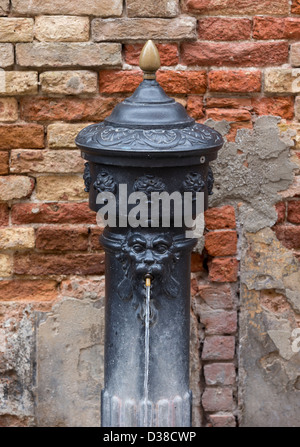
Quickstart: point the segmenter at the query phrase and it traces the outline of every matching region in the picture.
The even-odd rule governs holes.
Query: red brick
[[[228,108],[239,109],[243,108],[251,110],[250,109],[252,108],[251,104],[251,100],[250,98],[228,97],[207,97],[206,100],[206,108]]]
[[[292,3],[291,12],[295,14],[300,14],[300,0],[293,0]]]
[[[179,57],[178,48],[177,44],[157,44],[157,47],[160,54],[161,64],[163,66],[168,66],[177,65],[179,61]],[[125,62],[132,65],[139,65],[139,59],[143,44],[126,44],[125,47]]]
[[[247,92],[259,92],[261,89],[261,72],[258,70],[251,71],[249,70],[217,70],[209,72],[208,78],[209,90],[216,92],[232,92],[236,93]]]
[[[202,398],[202,403],[204,410],[208,412],[229,411],[233,411],[233,396],[232,389],[228,388],[207,388],[204,392]]]
[[[188,114],[194,118],[196,120],[200,119],[204,117],[203,104],[203,97],[196,95],[189,95],[187,101],[187,110]]]
[[[204,270],[203,265],[204,256],[198,253],[192,253],[191,258],[191,272],[197,272],[202,271]]]
[[[251,113],[248,111],[244,109],[216,109],[218,108],[212,109],[212,108],[206,110],[206,115],[207,119],[213,119],[214,121],[218,121],[225,120],[231,122],[242,122],[246,121],[247,122],[251,120]]]
[[[100,92],[109,94],[116,93],[132,93],[139,85],[143,79],[143,74],[141,70],[129,71],[104,70],[106,71],[100,71],[99,77],[100,81]]]
[[[235,418],[233,414],[212,414],[208,416],[209,424],[210,426],[215,427],[236,427],[236,423]]]
[[[210,230],[230,228],[229,229],[236,229],[235,211],[234,207],[230,206],[231,205],[227,205],[219,208],[211,208],[205,211],[205,224],[206,228]]]
[[[33,149],[38,148],[44,148],[44,129],[42,125],[32,124],[12,124],[10,125],[0,125],[0,149],[25,148],[29,148]]]
[[[88,203],[57,203],[17,203],[12,206],[12,223],[17,225],[35,223],[58,223],[81,224],[85,223],[96,224],[96,213],[90,210]]]
[[[265,17],[254,17],[253,22],[253,37],[256,39],[283,39],[285,31],[285,18]]]
[[[9,209],[7,204],[5,203],[0,203],[0,226],[7,226],[9,223]]]
[[[9,173],[9,153],[7,152],[0,152],[0,175],[4,175]]]
[[[283,223],[285,221],[286,211],[286,206],[285,202],[280,202],[276,204],[276,210],[278,215],[277,224],[279,223]]]
[[[288,202],[288,206],[287,219],[289,222],[296,224],[300,224],[300,200],[296,201],[292,201]]]
[[[300,226],[286,225],[276,225],[274,228],[277,237],[287,249],[300,249]]]
[[[182,62],[188,65],[211,66],[241,66],[248,67],[257,66],[280,65],[288,62],[289,50],[289,46],[288,42],[250,42],[220,43],[197,41],[199,42],[186,42],[182,44]]]
[[[53,226],[45,226],[37,229],[36,236],[36,247],[37,249],[46,251],[51,250],[65,251],[70,250],[79,251],[83,251],[88,249],[88,239],[89,235],[88,228],[61,227]]]
[[[207,15],[243,15],[266,14],[279,15],[288,14],[289,10],[289,0],[261,0],[257,1],[249,0],[223,0],[221,3],[220,0],[185,0],[185,10],[190,11],[195,11],[195,12]],[[296,3],[300,0],[292,0]]]
[[[98,227],[97,228],[93,228],[91,229],[90,242],[90,248],[93,250],[103,250],[103,247],[99,240],[100,235],[102,235],[103,231],[104,228]]]
[[[226,136],[227,141],[229,142],[233,142],[236,140],[236,136],[239,129],[252,129],[253,127],[253,123],[250,121],[246,122],[239,122],[231,123],[230,126],[230,130]]]
[[[100,121],[106,118],[110,114],[112,110],[121,99],[119,98],[103,97],[87,98],[83,99],[75,98],[43,98],[45,97],[33,98],[27,97],[21,99],[21,117],[26,120],[43,121],[53,121],[57,120],[68,121]]]
[[[288,120],[292,120],[294,116],[294,97],[265,97],[263,98],[252,98],[252,102],[253,110],[257,115],[275,115]]]
[[[157,80],[167,93],[174,94],[197,94],[206,92],[207,82],[207,75],[205,70],[197,71],[186,71],[178,72],[169,70],[167,71],[158,71],[157,76]]]
[[[221,231],[216,231],[210,232],[205,235],[205,247],[209,255],[214,256],[222,256],[235,255],[237,248],[237,235],[236,231],[228,230],[223,230]]]
[[[1,281],[0,301],[17,301],[21,302],[44,301],[54,301],[57,297],[58,294],[57,289],[57,282],[53,280],[10,280],[5,281]]]
[[[22,275],[51,275],[49,274],[58,275],[87,275],[100,274],[104,273],[104,253],[80,254],[75,253],[62,255],[54,254],[28,253],[16,253],[14,257],[14,268],[15,274]]]
[[[205,380],[207,385],[217,386],[228,385],[233,385],[236,379],[235,366],[233,363],[215,363],[211,364],[204,365],[204,372]]]
[[[237,281],[238,273],[238,268],[239,264],[236,258],[214,258],[211,262],[209,269],[209,280],[216,282],[233,282]]]
[[[233,294],[229,285],[227,284],[204,284],[198,283],[197,292],[202,300],[212,309],[232,309],[234,306]]]
[[[199,39],[203,40],[224,41],[236,40],[251,39],[251,30],[252,24],[249,19],[233,18],[207,17],[198,21],[198,33]]]
[[[202,311],[200,315],[200,319],[201,323],[205,326],[205,335],[215,335],[217,334],[222,335],[226,335],[235,333],[237,328],[237,315],[235,311],[230,312],[223,310],[218,311],[218,310],[212,311]]]
[[[212,335],[214,336],[209,336],[205,338],[202,354],[202,360],[215,360],[217,361],[230,360],[234,359],[235,351],[235,336],[230,336]]]

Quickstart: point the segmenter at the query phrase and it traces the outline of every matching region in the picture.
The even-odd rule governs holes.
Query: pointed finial
[[[160,62],[160,58],[158,50],[156,46],[152,40],[148,40],[144,46],[142,50],[140,55],[139,64],[140,68],[144,71],[144,79],[155,79],[156,77],[155,73],[159,69],[161,64]]]

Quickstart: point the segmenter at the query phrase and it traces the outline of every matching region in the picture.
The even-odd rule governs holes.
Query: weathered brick
[[[7,204],[5,203],[0,203],[0,226],[7,226],[9,223],[9,209]]]
[[[146,35],[148,39],[161,40],[165,40],[169,41],[174,40],[196,39],[196,18],[186,16],[182,16],[177,18],[171,19],[156,18],[154,19],[142,18],[130,19],[126,18],[102,20],[103,19],[94,19],[92,22],[92,34],[93,40],[97,42],[104,41],[123,41],[127,42],[139,40],[144,40]]]
[[[207,109],[208,108],[228,108],[239,109],[244,108],[248,110],[250,110],[252,107],[250,98],[234,97],[206,97],[205,103]]]
[[[286,212],[286,203],[284,202],[280,202],[276,204],[276,209],[278,217],[276,224],[285,222]]]
[[[47,94],[72,95],[85,94],[93,94],[97,93],[98,88],[97,73],[89,71],[61,71],[45,72],[40,75],[40,81],[41,85],[42,93]]]
[[[207,76],[206,71],[202,70],[198,71],[183,71],[179,72],[167,70],[165,71],[162,70],[157,72],[157,80],[162,87],[167,93],[174,94],[197,94],[206,92],[207,80]]]
[[[211,281],[218,282],[233,282],[237,281],[238,273],[238,262],[236,258],[214,258],[211,263],[209,270],[209,277]]]
[[[35,38],[40,41],[59,41],[64,42],[89,41],[89,17],[65,16],[41,16],[35,18]]]
[[[205,335],[215,335],[217,334],[222,335],[226,335],[235,333],[237,329],[237,315],[236,311],[229,311],[221,310],[207,311],[203,310],[200,315],[200,319],[201,323],[205,326]]]
[[[5,68],[12,66],[14,63],[14,48],[12,44],[10,43],[1,43],[0,46],[0,67]]]
[[[12,12],[16,14],[40,15],[41,14],[55,14],[60,15],[64,14],[87,15],[92,15],[102,17],[120,16],[122,14],[123,6],[122,0],[83,0],[79,2],[76,0],[69,0],[66,2],[61,2],[61,0],[12,0]]]
[[[257,66],[278,65],[283,64],[288,62],[289,50],[289,46],[288,42],[236,42],[232,43],[218,42],[207,42],[199,41],[194,43],[188,42],[182,43],[182,62],[188,65],[192,65],[209,66],[213,65],[218,66],[241,66],[248,67]]]
[[[38,73],[30,71],[26,72],[18,71],[0,71],[0,95],[23,95],[34,94],[38,92]]]
[[[9,152],[5,152],[7,151],[3,152],[0,152],[0,175],[4,175],[9,173]]]
[[[207,385],[217,386],[228,385],[234,385],[236,377],[235,369],[235,365],[232,363],[215,363],[209,364],[204,366],[204,372],[205,380]]]
[[[188,96],[187,105],[187,111],[190,116],[197,120],[202,118],[204,117],[204,113],[203,109],[204,105],[203,102],[203,98],[202,96],[194,95],[190,95]]]
[[[200,40],[225,41],[236,40],[251,39],[251,30],[252,24],[249,19],[233,18],[208,17],[198,20],[198,35]]]
[[[251,113],[248,111],[244,109],[215,109],[211,108],[206,110],[206,115],[207,119],[213,119],[214,121],[218,121],[225,120],[229,122],[242,122],[247,121],[245,122],[251,121]]]
[[[223,230],[219,231],[208,232],[205,236],[205,247],[209,255],[214,256],[223,256],[232,255],[236,253],[237,247],[237,235],[236,231],[230,230]]]
[[[141,2],[138,0],[127,0],[126,3],[127,13],[128,17],[175,17],[178,13],[178,0],[157,0],[154,2],[151,0],[144,0]]]
[[[110,66],[116,66],[121,65],[121,45],[116,43],[101,43],[99,44],[91,42],[68,43],[66,42],[34,42],[32,43],[22,43],[16,44],[16,53],[17,63],[23,67],[60,67],[79,66],[86,67],[91,66],[95,67]]]
[[[0,229],[0,250],[12,249],[17,250],[31,248],[35,247],[35,237],[33,228],[7,228],[3,229]]]
[[[205,211],[205,225],[207,229],[211,230],[227,228],[232,229],[236,229],[235,211],[234,207],[228,205],[218,208],[211,208]]]
[[[253,125],[252,121],[246,121],[242,122],[231,122],[230,125],[230,131],[226,134],[226,138],[228,142],[234,142],[236,141],[237,133],[240,129],[253,129]]]
[[[14,256],[14,272],[18,275],[35,275],[39,276],[52,274],[61,275],[91,275],[104,273],[104,253],[80,254],[76,253],[68,254],[61,254],[27,253],[17,253]]]
[[[66,148],[70,149],[72,148],[76,148],[75,139],[80,130],[93,123],[88,123],[79,123],[74,124],[64,123],[56,123],[48,125],[47,131],[47,135],[48,143],[49,148],[57,149],[58,148]]]
[[[33,100],[31,97],[21,98],[21,117],[26,120],[41,121],[54,121],[58,120],[67,121],[101,121],[108,116],[109,116],[113,109],[121,99],[114,97],[109,97],[77,98],[53,98],[39,97]]]
[[[295,43],[291,45],[291,65],[295,67],[299,67],[300,65],[300,43]],[[300,27],[300,18],[299,20],[299,29]],[[300,35],[300,30],[299,33]]]
[[[37,187],[36,196],[38,200],[45,201],[77,201],[81,200],[86,199],[88,195],[84,190],[84,185],[82,177],[75,175],[58,176],[52,175],[45,175],[37,178]]]
[[[98,299],[105,296],[105,284],[104,277],[98,278],[89,278],[87,279],[75,277],[75,278],[65,280],[61,282],[61,288],[60,295],[63,297],[68,297],[80,299]]]
[[[178,45],[175,43],[165,43],[156,45],[160,54],[161,66],[170,66],[178,64],[179,58]],[[125,45],[125,62],[132,65],[139,65],[139,59],[141,51],[143,47],[143,44],[137,44],[129,44]]]
[[[264,89],[266,93],[300,93],[300,69],[276,68],[267,68],[265,72],[264,85]]]
[[[10,6],[10,1],[8,0],[0,0],[0,16],[4,16],[8,15]]]
[[[133,92],[139,85],[143,79],[143,75],[141,70],[127,71],[106,70],[104,71],[100,71],[99,75],[100,83],[100,93],[105,93],[109,94],[116,93],[128,93]]]
[[[221,2],[218,0],[185,0],[185,9],[189,11],[195,11],[195,12],[207,15],[254,15],[258,14],[267,15],[283,15],[289,13],[289,0],[262,0],[258,1],[248,0],[224,0]]]
[[[286,225],[275,225],[273,228],[275,231],[277,237],[287,249],[300,249],[300,226]]]
[[[53,280],[6,280],[1,282],[1,288],[0,297],[1,301],[14,301],[23,302],[46,301],[54,301],[57,297],[58,294],[57,289],[57,282]]]
[[[0,98],[0,121],[7,122],[13,122],[17,120],[18,118],[18,103],[16,99],[14,98]]]
[[[11,214],[12,224],[30,224],[34,223],[43,224],[52,224],[56,223],[63,224],[96,224],[96,213],[90,210],[87,202],[82,203],[18,203],[13,205]],[[6,225],[8,222],[8,209],[3,207],[8,205],[4,204],[0,204],[0,225]]]
[[[34,124],[8,124],[6,125],[0,125],[0,149],[25,148],[44,148],[44,129],[42,125]]]
[[[83,172],[84,166],[84,162],[80,155],[79,151],[72,150],[72,151],[67,150],[63,151],[47,150],[12,150],[11,154],[10,171],[12,173],[79,173]]]
[[[258,70],[214,70],[208,73],[208,80],[209,90],[215,92],[235,92],[240,93],[244,92],[248,93],[253,92],[259,92],[261,89],[261,72]]]
[[[297,201],[293,200],[294,201],[289,201],[287,205],[288,205],[287,212],[287,220],[292,223],[297,224],[299,224],[300,222],[300,200]]]
[[[231,360],[234,358],[235,350],[235,336],[227,336],[213,335],[205,338],[202,354],[202,360],[214,360],[218,361],[222,360]]]
[[[292,120],[294,116],[294,97],[264,97],[262,98],[252,98],[251,100],[254,113],[258,115],[275,115],[288,120]]]
[[[66,227],[48,226],[39,227],[36,233],[36,248],[40,250],[47,251],[57,250],[58,251],[84,251],[88,249],[88,239],[89,235],[88,228],[84,227],[79,227],[81,228],[70,226]]]
[[[29,177],[23,176],[7,176],[3,177],[0,177],[0,200],[7,201],[17,199],[25,198],[30,196],[33,190],[34,186],[34,180]]]
[[[100,235],[102,235],[104,228],[102,227],[97,227],[89,229],[91,233],[90,236],[90,248],[93,250],[103,250],[103,247],[99,239]]]
[[[292,0],[292,3],[291,12],[295,14],[300,14],[300,0]]]
[[[198,253],[192,253],[191,258],[191,272],[197,272],[205,270],[203,266],[204,256]]]
[[[299,122],[300,120],[300,96],[297,96],[295,99],[295,117]],[[300,78],[299,80],[299,87],[300,85]]]
[[[34,20],[30,18],[0,18],[0,42],[29,42],[33,40],[33,36]]]
[[[225,284],[204,284],[198,283],[197,290],[201,299],[212,309],[231,309],[234,307],[233,294],[231,289],[229,285]]]
[[[253,37],[260,40],[265,39],[300,39],[300,19],[298,18],[258,17],[255,17],[253,23]]]
[[[202,398],[202,403],[204,410],[208,412],[229,411],[233,411],[233,396],[232,389],[228,388],[207,388],[204,392]]]
[[[208,418],[210,426],[218,428],[221,427],[236,427],[236,423],[235,418],[233,414],[212,414],[208,416]]]
[[[7,277],[11,276],[13,269],[12,271],[13,265],[13,261],[11,255],[4,254],[0,254],[0,277]]]

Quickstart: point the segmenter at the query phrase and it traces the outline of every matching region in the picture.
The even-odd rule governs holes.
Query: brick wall
[[[280,129],[294,131],[293,161],[300,166],[300,68],[300,0],[222,0],[155,0],[87,0],[62,2],[57,0],[0,0],[0,264],[1,287],[0,300],[6,306],[31,304],[33,310],[49,311],[54,303],[66,296],[81,298],[99,293],[103,288],[104,253],[97,239],[101,231],[96,225],[95,214],[89,210],[82,180],[83,162],[74,143],[75,135],[86,125],[103,120],[117,103],[133,92],[143,78],[137,64],[139,53],[145,40],[152,37],[158,44],[162,65],[157,77],[163,88],[185,106],[189,114],[200,122],[225,120],[231,125],[225,138],[233,142],[240,128],[252,129],[255,118],[260,115],[276,115],[282,118]],[[198,316],[204,335],[200,345],[203,367],[199,374],[202,385],[202,424],[217,426],[235,426],[238,420],[237,393],[238,385],[236,347],[238,343],[237,309],[239,266],[237,251],[238,241],[234,207],[226,205],[206,212],[205,248],[203,254],[193,253],[193,310]],[[297,255],[300,249],[299,176],[277,206],[279,218],[274,230],[279,240]],[[11,418],[1,410],[0,425],[10,425]],[[5,368],[1,366],[0,373],[5,386],[9,386]],[[6,322],[4,310],[0,318]]]

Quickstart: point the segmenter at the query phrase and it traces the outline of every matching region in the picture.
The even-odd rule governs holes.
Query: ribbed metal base
[[[191,427],[191,421],[192,394],[191,391],[182,396],[177,395],[172,399],[161,399],[156,402],[148,401],[146,412],[146,403],[144,400],[137,402],[132,399],[122,399],[117,396],[110,396],[108,392],[104,390],[102,392],[102,427],[179,427]]]

